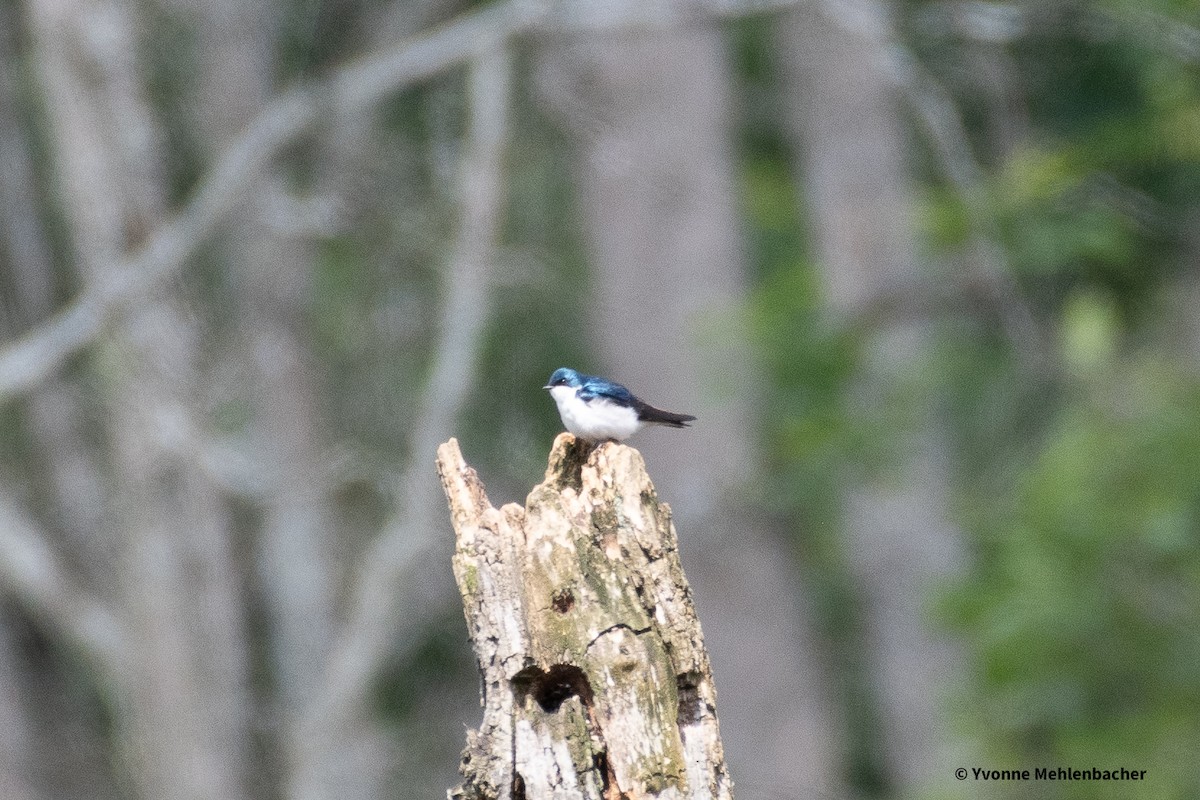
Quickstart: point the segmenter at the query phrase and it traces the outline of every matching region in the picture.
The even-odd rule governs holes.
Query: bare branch
[[[145,245],[108,271],[114,278],[93,284],[73,303],[19,340],[0,351],[0,403],[31,388],[100,335],[111,318],[181,268],[221,218],[240,199],[281,147],[295,140],[320,119],[324,110],[343,115],[363,110],[398,89],[420,81],[536,29],[551,31],[676,24],[699,15],[727,16],[762,12],[795,5],[798,0],[701,0],[697,2],[625,2],[600,14],[542,0],[512,0],[475,12],[342,67],[326,80],[302,84],[271,101],[219,158],[182,209],[151,235]]]
[[[128,652],[127,634],[123,624],[106,604],[79,585],[67,572],[49,545],[49,537],[6,491],[0,490],[0,582],[37,617],[51,625],[99,666],[106,679],[114,682],[122,673],[121,667]]]
[[[969,260],[975,268],[964,287],[968,292],[988,291],[999,314],[1006,333],[1020,355],[1035,372],[1044,372],[1047,349],[1033,313],[1013,283],[998,228],[987,193],[983,170],[973,153],[965,125],[950,94],[901,41],[893,26],[887,7],[876,0],[853,0],[849,2],[822,0],[819,7],[822,14],[833,23],[875,42],[897,87],[901,90],[929,136],[946,178],[956,191],[967,212],[972,229]]]
[[[388,648],[392,602],[380,602],[376,594],[386,597],[394,593],[394,576],[409,563],[414,543],[431,540],[430,524],[437,510],[437,495],[423,490],[435,486],[426,460],[453,424],[469,392],[490,303],[490,272],[501,207],[501,149],[507,126],[507,107],[511,66],[509,54],[499,51],[478,60],[471,73],[472,124],[462,170],[462,221],[454,260],[445,273],[445,295],[441,316],[441,336],[429,382],[414,421],[413,455],[397,484],[403,493],[401,515],[392,521],[364,560],[366,568],[350,625],[346,645],[335,650],[340,656],[334,670],[334,683],[347,682],[351,694],[359,692]]]
[[[362,558],[349,618],[332,654],[324,685],[301,724],[302,768],[316,768],[318,747],[325,738],[324,731],[345,725],[359,713],[369,684],[393,646],[401,610],[397,595],[403,574],[435,540],[438,495],[428,461],[456,419],[469,393],[491,301],[491,273],[503,205],[502,152],[507,135],[512,56],[502,47],[476,57],[469,76],[470,125],[460,170],[461,222],[452,260],[444,272],[444,296],[440,317],[440,336],[429,381],[413,421],[412,455],[398,482],[401,510]]]
[[[983,178],[983,170],[974,157],[963,121],[951,97],[909,50],[894,43],[890,49],[890,60],[895,75],[930,137],[939,156],[946,176],[957,192],[968,213],[974,233],[971,242],[970,260],[975,264],[976,288],[985,287],[993,297],[1008,337],[1029,366],[1039,373],[1045,370],[1048,351],[1034,313],[1022,297],[1013,280],[998,227]]]
[[[369,105],[402,86],[424,79],[479,52],[487,41],[501,41],[530,26],[532,3],[512,2],[461,18],[452,24],[418,36],[384,52],[346,66],[326,82],[296,87],[271,102],[220,157],[183,209],[152,235],[142,248],[111,269],[114,279],[93,284],[80,298],[38,328],[0,352],[0,403],[28,389],[58,368],[64,360],[96,339],[112,316],[153,289],[164,278],[177,272],[227,211],[238,201],[279,149],[311,127],[327,103],[340,113],[349,113]]]
[[[501,48],[511,38],[534,29],[549,18],[552,4],[538,0],[510,0],[510,2],[488,7],[479,12],[462,16],[444,25],[413,37],[394,47],[364,57],[341,68],[329,82],[333,107],[339,112],[354,112],[374,104],[400,87],[418,82],[465,61],[472,60]]]
[[[1047,23],[1060,25],[1066,20],[1071,26],[1070,31],[1088,40],[1103,42],[1124,39],[1159,51],[1185,63],[1200,62],[1200,29],[1148,5],[1127,4],[1091,7],[1083,6],[1073,10],[1083,14],[1058,18],[1051,7],[1034,4],[955,0],[930,4],[921,10],[922,21],[934,30],[941,29],[948,34],[987,44],[1008,45],[1029,36]]]
[[[306,91],[292,91],[273,102],[223,156],[184,209],[159,229],[139,251],[114,268],[114,279],[94,283],[78,300],[18,341],[0,352],[0,402],[29,389],[58,368],[66,359],[94,340],[114,314],[151,291],[161,280],[177,271],[279,147],[316,119],[316,103]]]

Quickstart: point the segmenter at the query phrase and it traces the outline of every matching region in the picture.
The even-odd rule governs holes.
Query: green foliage
[[[982,235],[996,243],[1018,293],[1048,337],[1050,369],[1030,370],[997,320],[964,308],[932,321],[936,337],[925,365],[891,396],[863,404],[853,388],[865,366],[858,331],[835,328],[822,310],[821,276],[803,232],[805,199],[792,192],[787,161],[771,131],[749,134],[744,199],[759,282],[750,307],[770,394],[765,416],[772,500],[793,525],[811,575],[804,576],[827,626],[850,723],[851,781],[868,796],[885,793],[871,775],[869,693],[862,685],[854,588],[841,572],[837,499],[843,486],[884,465],[911,419],[933,407],[952,454],[958,518],[976,548],[970,570],[939,602],[940,618],[961,638],[974,666],[956,717],[1000,765],[1146,768],[1144,784],[1039,783],[1038,797],[1200,797],[1200,773],[1191,754],[1200,749],[1200,545],[1200,387],[1188,368],[1161,355],[1130,357],[1131,342],[1154,340],[1161,324],[1159,299],[1195,257],[1196,186],[1200,186],[1200,69],[1173,49],[1200,20],[1195,2],[1114,0],[1020,6],[1026,28],[1005,46],[956,40],[947,27],[934,31],[935,4],[913,3],[903,8],[906,41],[952,94],[982,168],[982,182],[969,199],[944,180],[945,168],[925,152],[917,213],[928,255],[970,268],[973,240]],[[759,88],[769,82],[769,69],[738,31],[740,66]],[[1025,797],[1031,787],[1015,784],[994,789]],[[994,82],[998,62],[1010,84],[998,91]]]
[[[1200,640],[1195,635],[1200,618],[1200,383],[1181,377],[1170,364],[1123,364],[1120,373],[1062,410],[1040,450],[1017,470],[1010,491],[994,497],[976,495],[967,515],[979,545],[975,566],[945,603],[948,617],[974,653],[975,677],[970,703],[998,753],[1019,754],[1024,764],[1118,765],[1149,770],[1146,784],[1122,786],[1122,797],[1185,798],[1200,793],[1200,772],[1187,754],[1200,750]],[[1092,797],[1096,789],[1088,784],[1060,784],[1043,797]]]
[[[1156,287],[1174,273],[1180,254],[1187,248],[1195,214],[1197,182],[1200,178],[1200,68],[1179,58],[1163,34],[1184,35],[1182,25],[1199,21],[1194,3],[1052,3],[1031,20],[1038,22],[1003,55],[1023,102],[1025,137],[998,150],[981,147],[984,162],[993,163],[981,192],[987,215],[993,219],[1013,275],[1044,310],[1055,310],[1078,288],[1088,286],[1109,292],[1125,317],[1145,312]],[[922,216],[932,245],[953,250],[978,233],[956,193],[936,188],[926,196]],[[976,72],[947,56],[943,39],[931,59],[948,65],[947,83],[959,92],[976,140],[990,142],[987,119],[998,111],[979,108]]]
[[[748,302],[750,337],[756,346],[768,392],[763,425],[763,453],[767,463],[761,499],[763,506],[789,520],[803,582],[839,680],[836,687],[849,729],[847,740],[847,779],[864,796],[879,796],[886,781],[877,738],[880,726],[860,642],[863,616],[841,552],[842,542],[837,525],[841,485],[873,468],[891,433],[882,417],[852,405],[846,400],[861,366],[859,332],[834,324],[827,311],[818,266],[803,255],[808,249],[803,209],[784,153],[776,151],[772,136],[762,133],[742,168],[742,200],[753,264],[760,278]]]
[[[1087,783],[1040,784],[1038,796],[1050,798],[1121,797],[1185,798],[1200,793],[1200,774],[1191,755],[1200,745],[1200,577],[1200,389],[1188,369],[1161,356],[1133,358],[1120,354],[1161,322],[1155,300],[1174,279],[1183,258],[1194,259],[1195,188],[1200,174],[1200,85],[1195,64],[1184,62],[1148,27],[1198,21],[1195,3],[1053,3],[1011,52],[1029,133],[1007,152],[991,153],[982,195],[1013,277],[1026,298],[1056,336],[1058,373],[1035,382],[1018,368],[1002,338],[975,319],[946,323],[938,357],[955,445],[962,521],[977,544],[972,569],[943,601],[944,618],[965,642],[975,668],[959,716],[1001,764],[1147,768],[1147,782],[1114,787]],[[928,242],[937,253],[958,253],[978,230],[960,197],[943,186],[931,186],[922,199],[922,219]],[[969,117],[978,142],[988,141],[982,114]],[[1011,785],[1011,796],[1027,796],[1028,785]]]
[[[825,310],[819,272],[811,262],[796,255],[804,251],[795,190],[788,173],[777,160],[765,156],[746,165],[743,174],[743,204],[749,220],[755,258],[762,276],[750,302],[751,334],[757,344],[770,387],[767,434],[770,444],[767,457],[772,460],[770,498],[776,498],[788,511],[808,513],[827,522],[833,510],[828,504],[837,494],[835,488],[848,454],[868,448],[872,434],[856,422],[843,402],[843,394],[857,367],[857,342],[851,331],[834,329]]]

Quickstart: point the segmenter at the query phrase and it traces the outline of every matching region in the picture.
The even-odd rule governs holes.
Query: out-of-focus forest
[[[444,796],[479,708],[478,679],[449,565],[454,540],[433,468],[434,447],[454,434],[499,506],[538,483],[560,419],[541,385],[559,365],[615,378],[652,403],[700,417],[689,431],[647,430],[633,439],[672,510],[714,668],[725,749],[740,800],[867,798],[1191,798],[1200,796],[1200,28],[1200,6],[1185,0],[902,1],[898,0],[514,0],[485,3],[456,0],[0,0],[0,796],[8,800],[364,800]],[[954,769],[1059,767],[1146,770],[1142,782],[956,780]]]

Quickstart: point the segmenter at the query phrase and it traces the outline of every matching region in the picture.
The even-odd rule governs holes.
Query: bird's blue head
[[[542,388],[549,390],[559,386],[567,386],[573,388],[579,388],[582,384],[582,378],[579,373],[572,369],[568,368],[559,368],[551,375],[547,385]]]

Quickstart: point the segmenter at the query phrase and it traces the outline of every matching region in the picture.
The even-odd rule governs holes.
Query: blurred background
[[[541,385],[562,365],[620,380],[651,403],[700,417],[689,431],[649,430],[634,439],[674,516],[715,672],[724,742],[740,800],[876,798],[1195,798],[1200,792],[1200,5],[1187,0],[467,2],[458,0],[0,0],[0,796],[6,800],[438,798],[453,784],[467,726],[479,724],[477,675],[450,569],[453,536],[433,467],[435,445],[456,435],[496,503],[519,501],[540,478],[560,419]],[[1144,782],[979,783],[952,774],[970,767],[1145,769]]]

